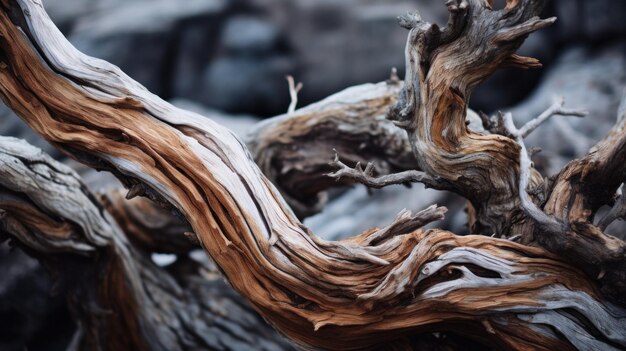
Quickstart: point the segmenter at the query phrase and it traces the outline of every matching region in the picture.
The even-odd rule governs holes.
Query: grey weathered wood
[[[302,346],[332,349],[351,349],[410,346],[405,340],[411,335],[434,330],[452,330],[501,348],[516,349],[530,343],[540,349],[571,349],[581,345],[575,327],[552,334],[549,328],[572,325],[562,318],[593,329],[594,345],[626,347],[623,341],[624,310],[606,301],[589,278],[546,250],[482,236],[461,237],[441,230],[415,230],[416,225],[391,225],[392,231],[372,241],[376,229],[344,241],[332,242],[319,239],[302,225],[272,184],[265,178],[242,141],[224,127],[167,104],[108,63],[84,56],[70,45],[54,27],[35,0],[4,1],[0,19],[0,46],[4,67],[0,72],[0,94],[32,128],[69,154],[95,167],[111,170],[131,188],[141,184],[145,195],[174,206],[187,218],[202,245],[236,290],[242,293],[271,324]],[[429,42],[421,42],[435,61],[444,58],[452,67],[420,61],[418,73],[446,82],[449,74],[468,83],[464,89],[485,78],[522,43],[526,20],[532,21],[530,28],[547,23],[533,19],[543,1],[510,1],[506,12],[491,11],[483,1],[452,1],[450,28],[443,30],[437,42],[452,52],[430,52]],[[509,148],[509,158],[496,157],[498,167],[493,167],[488,149],[462,156],[448,155],[467,171],[458,173],[456,188],[462,194],[486,200],[478,216],[494,228],[504,228],[516,203],[505,202],[503,192],[517,188],[518,158],[516,141],[493,136],[479,139],[482,146],[494,146],[486,141],[496,141]],[[413,132],[421,134],[411,139],[422,170],[441,177],[452,172],[445,164],[437,164],[442,136],[451,142],[465,131],[466,103],[454,87],[431,85],[429,100],[415,98],[416,112],[429,103],[434,115],[420,114]],[[488,55],[478,56],[478,62],[463,60],[463,49],[475,50],[491,45],[483,36],[486,26],[501,34],[499,40],[514,40]],[[565,299],[577,301],[577,315],[564,314],[570,306],[553,302]],[[454,116],[448,115],[438,102],[451,102]],[[483,172],[498,170],[492,184]],[[598,306],[613,313],[601,314],[602,326],[596,313]],[[429,129],[430,122],[443,128],[442,134]],[[516,59],[517,64],[535,64],[533,60]],[[26,36],[16,27],[16,23],[28,29]],[[472,16],[457,13],[463,6]],[[542,316],[536,320],[528,319],[528,314]],[[412,217],[412,221],[425,222],[424,218]],[[477,193],[490,185],[488,193]],[[422,85],[420,95],[428,93]],[[428,33],[438,33],[431,26]],[[500,19],[496,26],[487,25]]]

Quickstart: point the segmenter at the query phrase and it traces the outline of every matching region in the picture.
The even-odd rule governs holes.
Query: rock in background
[[[410,0],[320,0],[316,1],[302,0],[113,0],[43,0],[44,5],[55,22],[77,47],[88,54],[105,59],[119,66],[131,76],[165,99],[182,98],[230,113],[244,113],[261,116],[270,116],[283,113],[288,105],[289,99],[284,75],[291,74],[304,83],[300,98],[301,105],[313,102],[351,85],[384,80],[393,66],[403,71],[406,31],[398,26],[396,16],[419,9],[424,18],[445,24],[446,11],[443,1]],[[549,68],[567,47],[574,45],[596,48],[626,38],[626,23],[622,18],[626,10],[626,2],[603,0],[554,1],[547,6],[544,16],[558,15],[559,20],[553,27],[533,34],[520,50],[521,54],[539,58]],[[519,70],[507,69],[499,72],[477,90],[472,99],[472,108],[488,112],[517,103],[527,97],[538,84],[546,70]]]
[[[284,112],[289,101],[284,76],[290,73],[305,84],[300,101],[305,104],[316,101],[347,86],[386,79],[391,67],[403,68],[406,31],[397,25],[396,16],[419,8],[424,18],[445,24],[446,9],[442,1],[408,0],[320,0],[316,1],[300,0],[287,1],[275,0],[122,0],[43,0],[52,18],[78,48],[89,54],[113,62],[152,91],[166,98],[185,98],[223,111],[268,116]],[[597,46],[626,36],[626,25],[620,14],[626,13],[625,1],[553,1],[546,9],[544,16],[558,15],[559,20],[554,27],[533,35],[520,50],[521,54],[539,57],[548,67],[564,47],[574,44]],[[477,91],[472,100],[474,107],[489,112],[499,107],[513,105],[529,94],[542,76],[542,71],[503,70]],[[515,89],[505,89],[512,81]]]

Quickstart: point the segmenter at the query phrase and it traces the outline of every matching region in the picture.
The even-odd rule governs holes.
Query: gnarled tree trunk
[[[491,10],[489,0],[450,1],[450,22],[444,30],[422,21],[416,14],[404,18],[403,24],[411,29],[407,49],[407,80],[392,118],[408,131],[409,141],[420,169],[374,179],[369,168],[342,168],[335,176],[357,178],[374,187],[393,182],[422,181],[436,188],[453,190],[469,199],[476,210],[475,228],[507,237],[519,233],[527,243],[541,244],[540,236],[558,234],[565,238],[586,238],[572,253],[561,257],[559,247],[548,246],[554,253],[508,240],[476,235],[463,237],[441,230],[425,230],[420,227],[443,216],[445,209],[434,206],[414,215],[404,212],[388,227],[373,229],[344,241],[330,242],[319,239],[302,225],[273,185],[260,171],[244,143],[226,128],[165,103],[110,64],[79,53],[60,35],[37,0],[3,0],[0,15],[0,95],[31,127],[58,148],[94,168],[112,171],[133,193],[173,206],[187,219],[199,241],[234,288],[242,294],[266,320],[296,343],[305,347],[341,350],[415,346],[412,337],[424,332],[450,331],[506,349],[606,349],[626,347],[626,310],[610,302],[600,291],[595,280],[573,265],[592,261],[587,248],[601,244],[614,251],[600,262],[608,267],[600,278],[605,292],[623,292],[620,285],[605,279],[614,267],[607,265],[624,259],[623,243],[607,236],[590,223],[568,221],[543,210],[543,202],[562,187],[544,187],[548,196],[541,197],[542,178],[530,167],[521,138],[530,127],[515,129],[507,118],[496,119],[491,129],[505,135],[471,133],[466,126],[467,102],[474,87],[502,65],[537,66],[537,61],[513,55],[527,35],[553,21],[537,19],[543,0],[508,1],[505,10]],[[607,151],[613,158],[604,160],[608,165],[621,156],[621,143],[612,143]],[[127,331],[138,338],[151,337],[139,322]],[[596,190],[576,187],[570,194]],[[535,193],[531,201],[526,191]]]

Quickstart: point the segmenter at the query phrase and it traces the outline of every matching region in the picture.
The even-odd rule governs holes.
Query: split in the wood
[[[621,192],[615,203],[606,215],[599,221],[597,226],[603,231],[611,224],[616,220],[623,220],[626,216],[626,184],[623,184],[621,188]]]

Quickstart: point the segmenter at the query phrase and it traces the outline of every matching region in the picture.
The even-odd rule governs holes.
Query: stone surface
[[[78,47],[89,54],[103,58],[119,66],[154,92],[167,99],[175,97],[190,99],[228,112],[247,113],[265,116],[280,114],[286,110],[289,100],[284,76],[290,73],[305,84],[300,96],[301,105],[311,103],[351,85],[384,80],[392,67],[404,68],[403,50],[407,33],[397,25],[396,16],[418,9],[425,19],[442,24],[447,20],[444,2],[420,0],[369,0],[319,1],[297,0],[290,1],[268,0],[185,0],[43,0],[53,19]],[[521,54],[537,57],[549,68],[561,48],[574,44],[596,45],[616,40],[625,40],[626,22],[621,19],[626,11],[626,2],[571,0],[551,2],[544,12],[544,17],[556,15],[560,18],[552,28],[533,35],[520,50]],[[479,88],[472,98],[472,107],[487,112],[516,103],[528,96],[541,79],[544,71],[503,70]],[[509,89],[511,82],[515,82],[515,89]]]
[[[189,56],[182,48],[188,50],[190,40],[195,47],[208,47],[204,39],[212,40],[216,35],[215,19],[226,12],[229,4],[223,0],[186,0],[182,6],[178,1],[166,0],[149,1],[141,0],[127,1],[109,0],[100,2],[75,20],[67,34],[71,42],[82,51],[90,55],[104,59],[117,65],[152,91],[166,98],[172,93],[174,82],[177,75],[176,68],[183,70],[186,64],[179,62],[179,54],[188,62]],[[199,34],[200,40],[191,37],[189,27],[196,29],[191,32]],[[187,22],[203,21],[203,26],[193,26]],[[200,54],[199,59],[207,59]],[[48,0],[53,3],[59,0]]]
[[[626,22],[623,15],[626,14],[626,1],[598,0],[569,0],[567,1],[554,1],[557,15],[560,21],[559,29],[562,40],[572,42],[587,42],[591,43],[599,41],[608,41],[618,39],[623,40],[626,33]]]

